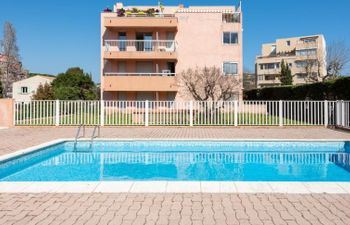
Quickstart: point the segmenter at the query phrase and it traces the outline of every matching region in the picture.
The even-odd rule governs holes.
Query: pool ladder
[[[84,124],[80,124],[77,131],[75,138],[74,144],[74,148],[75,152],[77,150],[76,146],[77,146],[78,139],[84,137],[85,137],[85,131],[86,125]],[[89,147],[91,148],[93,143],[94,138],[99,137],[100,135],[100,126],[96,125],[95,124],[93,131],[90,141]],[[83,134],[81,137],[80,134],[81,130],[83,130]],[[96,129],[98,132],[97,137],[96,134]]]

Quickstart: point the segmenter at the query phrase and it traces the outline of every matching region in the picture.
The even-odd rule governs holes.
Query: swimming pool
[[[89,142],[80,141],[75,147],[74,142],[68,141],[48,147],[43,148],[30,153],[0,162],[0,181],[8,181],[12,182],[23,181],[333,181],[350,181],[350,143],[341,141],[317,142],[275,141],[161,141],[95,141],[91,147]]]

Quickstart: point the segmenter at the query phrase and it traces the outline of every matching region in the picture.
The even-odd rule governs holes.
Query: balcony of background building
[[[111,59],[115,58],[122,59],[155,59],[159,58],[170,59],[176,59],[176,44],[174,40],[105,40],[104,43],[105,57],[106,59],[111,58]]]
[[[298,50],[303,49],[314,49],[318,48],[318,46],[319,44],[317,39],[304,39],[306,40],[301,40],[297,41],[296,45],[296,49]]]

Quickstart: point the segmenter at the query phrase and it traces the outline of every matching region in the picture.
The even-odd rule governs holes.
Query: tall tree
[[[3,94],[3,88],[1,80],[0,81],[0,98],[2,98]]]
[[[91,78],[91,75],[86,73],[80,68],[76,67],[77,68],[70,68],[64,73],[59,74],[56,78],[52,83],[53,90],[53,94],[55,99],[66,100],[94,100],[97,98],[96,91],[96,87],[94,83]]]
[[[40,84],[32,98],[34,99],[32,100],[53,100],[55,99],[53,94],[53,90],[51,85],[47,83],[43,84],[45,85]]]
[[[343,71],[350,62],[350,48],[344,43],[346,42],[338,41],[339,42],[334,42],[327,46],[327,75],[322,79],[325,80],[334,79],[340,76]]]
[[[17,42],[16,31],[13,25],[9,22],[5,22],[4,26],[3,39],[1,42],[1,60],[0,58],[1,64],[2,72],[0,77],[3,84],[3,97],[9,97],[9,93],[11,93],[12,87],[12,83],[25,77],[26,75],[22,68],[22,66],[19,60],[20,59],[18,45],[17,47]]]
[[[291,70],[288,65],[288,63],[287,65],[283,59],[281,62],[281,70],[280,77],[281,85],[292,85],[293,83],[293,79],[292,75]]]

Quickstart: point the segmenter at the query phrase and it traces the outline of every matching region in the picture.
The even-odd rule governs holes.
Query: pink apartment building
[[[183,5],[175,6],[125,6],[121,3],[117,3],[111,13],[106,10],[101,14],[101,95],[104,100],[170,100],[191,99],[188,97],[181,95],[177,80],[177,74],[190,68],[209,66],[215,66],[221,68],[224,75],[229,76],[234,76],[241,81],[243,74],[242,43],[242,13],[240,7],[228,6],[206,6],[184,7]],[[241,96],[242,84],[237,89],[237,96]]]

